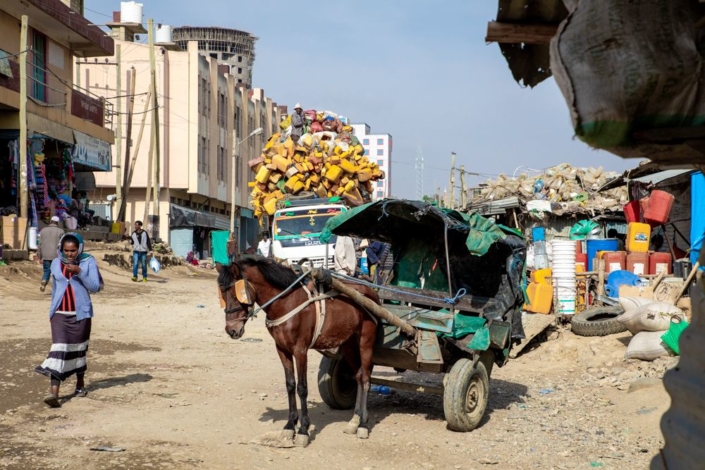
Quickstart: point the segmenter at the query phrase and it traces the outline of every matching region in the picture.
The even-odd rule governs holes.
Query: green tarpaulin
[[[211,250],[214,263],[219,263],[227,266],[230,262],[227,251],[227,243],[230,237],[230,231],[211,231]]]

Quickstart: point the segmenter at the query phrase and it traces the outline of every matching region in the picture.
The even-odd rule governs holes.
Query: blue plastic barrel
[[[602,251],[618,251],[619,245],[619,239],[586,239],[586,244],[588,261],[588,271],[593,271],[593,263],[593,259],[597,256],[597,252]],[[597,269],[597,265],[594,268]]]
[[[544,227],[533,227],[532,230],[532,238],[534,242],[541,241],[545,241],[545,231]]]

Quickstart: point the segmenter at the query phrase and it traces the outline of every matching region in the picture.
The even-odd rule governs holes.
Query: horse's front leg
[[[373,351],[376,334],[376,325],[372,321],[363,323],[362,332],[359,344],[360,362],[361,362],[360,373],[360,379],[362,396],[358,398],[361,408],[361,424],[357,432],[358,437],[364,439],[368,438],[368,411],[367,407],[368,401],[368,395],[371,384],[371,375],[373,367]]]
[[[301,423],[298,433],[295,439],[295,445],[304,447],[309,444],[309,435],[308,430],[310,425],[310,421],[308,413],[307,400],[308,393],[307,380],[307,348],[297,349],[294,356],[296,362],[297,382],[297,391],[300,399],[301,411],[300,415]]]
[[[298,419],[298,412],[296,403],[295,392],[296,384],[295,380],[293,359],[291,354],[277,347],[277,350],[285,372],[286,388],[288,397],[289,411],[289,417],[282,433],[282,439],[294,439],[295,429]]]

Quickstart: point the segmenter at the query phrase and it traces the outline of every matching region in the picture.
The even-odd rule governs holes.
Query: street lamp
[[[234,150],[233,161],[231,172],[231,218],[230,222],[231,240],[235,241],[235,213],[236,203],[235,205],[236,184],[235,180],[236,174],[236,164],[238,164],[237,156],[239,156],[239,149],[241,144],[250,138],[260,134],[263,132],[263,128],[259,127],[253,131],[243,139],[238,139]]]

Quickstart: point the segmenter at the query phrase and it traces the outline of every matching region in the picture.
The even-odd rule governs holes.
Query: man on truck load
[[[297,103],[294,108],[294,112],[291,117],[291,125],[292,127],[291,138],[294,142],[296,144],[303,134],[303,129],[305,121],[305,117],[300,103]]]

